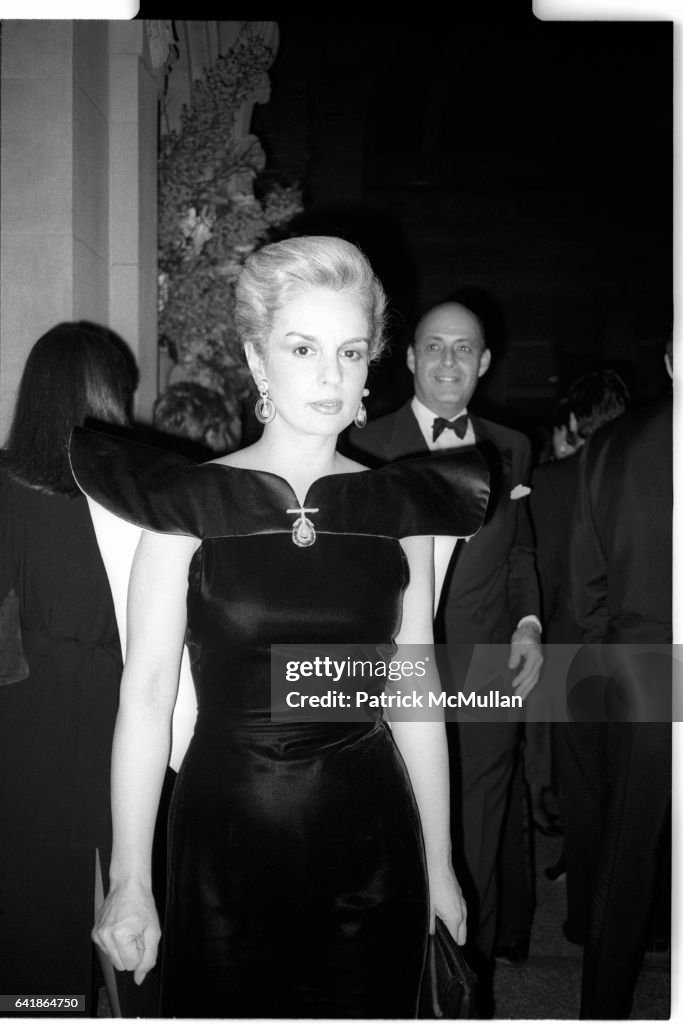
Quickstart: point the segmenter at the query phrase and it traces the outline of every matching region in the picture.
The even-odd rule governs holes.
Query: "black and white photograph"
[[[542,19],[527,0],[388,14],[217,21],[213,5],[142,0],[135,16],[0,15],[0,1018],[668,1020],[677,1017],[676,726],[680,719],[674,605],[674,391],[678,342],[674,256],[676,22],[668,15]]]

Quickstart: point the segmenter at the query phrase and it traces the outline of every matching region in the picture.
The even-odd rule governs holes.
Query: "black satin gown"
[[[189,569],[187,642],[198,701],[198,721],[175,786],[169,821],[169,870],[162,967],[162,1015],[192,1017],[414,1018],[428,932],[428,895],[420,820],[406,768],[380,711],[360,722],[271,721],[271,644],[391,644],[399,628],[408,568],[399,537],[420,534],[471,535],[480,525],[488,498],[485,474],[476,452],[414,460],[372,472],[323,477],[312,485],[304,504],[317,536],[305,549],[292,542],[292,523],[299,503],[287,482],[274,474],[212,464],[192,465],[177,456],[79,429],[72,440],[72,465],[81,488],[116,514],[150,529],[201,537]]]

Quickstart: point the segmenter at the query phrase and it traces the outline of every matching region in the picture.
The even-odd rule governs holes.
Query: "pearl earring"
[[[367,423],[367,411],[362,400],[354,417],[354,424],[359,429],[363,429]],[[362,393],[363,398],[369,396],[369,390],[365,388]]]
[[[271,422],[277,413],[273,402],[268,393],[268,384],[266,380],[260,380],[257,385],[260,396],[255,405],[255,414],[257,419],[264,424]]]

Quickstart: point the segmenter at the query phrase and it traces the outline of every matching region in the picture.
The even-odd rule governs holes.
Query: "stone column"
[[[151,422],[152,408],[158,389],[157,297],[157,189],[158,103],[157,84],[149,55],[147,34],[142,21],[121,21],[109,23],[109,87],[110,91],[109,214],[110,256],[109,325],[129,343],[138,361],[140,373],[140,384],[136,397],[135,417],[144,422]]]
[[[38,337],[58,321],[85,318],[106,323],[108,316],[108,137],[107,22],[35,21],[8,20],[2,23],[0,177],[0,439],[4,439],[12,412],[15,393],[28,351]]]
[[[148,420],[157,390],[156,274],[157,249],[156,224],[157,127],[158,93],[144,22],[7,20],[2,23],[0,158],[0,444],[4,440],[12,413],[15,394],[28,351],[42,333],[62,320],[88,319],[112,327],[129,344],[139,363],[141,380],[135,415]]]

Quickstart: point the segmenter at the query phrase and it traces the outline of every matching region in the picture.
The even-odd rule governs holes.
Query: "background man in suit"
[[[598,430],[586,444],[581,457],[576,511],[572,530],[571,595],[584,644],[604,645],[592,652],[609,658],[607,675],[617,681],[632,698],[642,701],[658,685],[671,685],[672,661],[669,646],[646,655],[631,645],[669,645],[672,641],[672,586],[673,392],[658,401],[627,413]],[[628,1018],[656,904],[657,886],[666,875],[671,789],[671,726],[664,721],[648,719],[647,711],[630,721],[587,721],[568,726],[564,733],[575,754],[576,813],[595,852],[588,929],[585,938],[580,1016],[584,1018]],[[671,373],[672,348],[669,344],[666,359]],[[593,691],[600,676],[587,679]]]
[[[569,456],[546,460],[534,470],[529,505],[536,539],[536,563],[541,593],[544,640],[547,646],[581,643],[581,632],[574,618],[569,592],[570,532],[578,483],[579,452],[590,436],[600,427],[623,413],[629,401],[628,389],[620,376],[612,369],[600,369],[583,375],[572,382],[562,403],[566,412],[567,429],[562,444],[569,448]],[[558,864],[549,869],[551,878],[567,875],[567,919],[564,926],[565,936],[572,941],[582,942],[586,929],[586,865],[593,862],[594,854],[581,827],[577,827],[576,803],[581,800],[572,776],[573,759],[565,756],[563,740],[567,723],[550,723],[550,693],[554,680],[547,677],[553,663],[546,661],[543,684],[536,689],[532,698],[535,714],[526,727],[525,765],[531,793],[535,825],[540,829],[553,827],[552,810],[558,799],[564,834],[564,852]]]
[[[510,645],[508,667],[514,671],[514,690],[525,699],[537,681],[542,661],[539,597],[534,565],[533,538],[524,499],[531,461],[530,443],[521,433],[468,414],[468,405],[491,360],[480,319],[460,302],[445,302],[431,309],[419,320],[406,362],[414,377],[415,395],[401,409],[350,433],[349,441],[366,463],[379,464],[460,445],[477,445],[487,460],[491,474],[491,497],[484,526],[470,542],[458,544],[446,576],[437,622],[437,637],[448,644],[448,666],[456,689],[463,684],[471,651],[461,645]],[[485,966],[491,965],[496,937],[497,902],[496,866],[519,745],[519,728],[516,723],[455,723],[448,726],[452,773],[454,863],[465,888],[473,940]],[[438,537],[435,546],[435,572],[439,579],[443,554]],[[526,865],[517,862],[515,870],[522,884]],[[531,904],[528,921],[519,924],[529,935]]]

